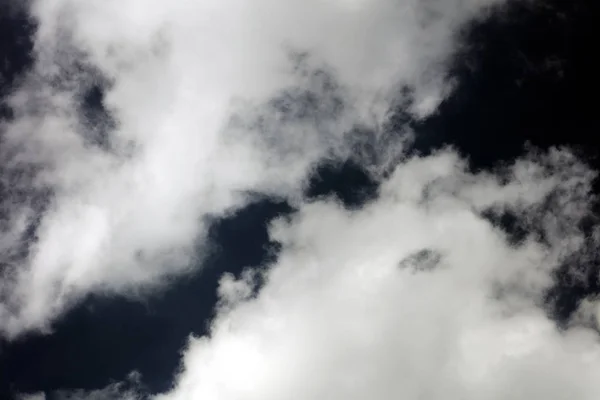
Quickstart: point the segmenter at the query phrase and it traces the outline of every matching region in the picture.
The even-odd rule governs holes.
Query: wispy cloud
[[[13,193],[2,201],[3,284],[0,290],[0,330],[5,337],[15,337],[28,330],[45,329],[72,304],[92,291],[130,295],[164,284],[169,276],[180,274],[200,264],[206,215],[220,215],[245,204],[248,190],[297,200],[311,167],[325,156],[349,153],[347,134],[352,126],[370,127],[375,136],[400,87],[411,87],[414,94],[411,110],[416,117],[427,115],[448,91],[445,63],[454,50],[456,29],[494,4],[492,0],[419,1],[415,0],[323,1],[149,1],[103,1],[37,0],[30,5],[39,25],[35,39],[35,68],[9,100],[16,118],[3,126],[2,160],[9,172],[2,177]]]

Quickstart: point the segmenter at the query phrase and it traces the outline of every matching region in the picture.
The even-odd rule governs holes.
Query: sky
[[[600,122],[593,98],[600,88],[593,49],[598,6],[594,1],[522,0],[177,0],[32,0],[25,2],[2,0],[0,4],[0,399],[105,399],[210,400],[329,399],[485,400],[506,399],[597,399],[600,395],[600,307],[597,136]]]

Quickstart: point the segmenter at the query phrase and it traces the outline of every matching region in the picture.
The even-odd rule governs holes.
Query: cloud
[[[457,154],[447,149],[426,157],[407,157],[399,140],[376,166],[389,166],[385,158],[403,159],[381,183],[378,197],[363,207],[349,210],[332,200],[304,201],[300,192],[314,165],[325,158],[350,155],[356,137],[347,134],[354,126],[366,127],[376,143],[388,109],[398,104],[398,89],[407,85],[414,95],[407,106],[415,119],[428,115],[451,87],[444,67],[456,44],[453,32],[493,4],[489,1],[343,0],[331,1],[176,1],[168,2],[39,0],[32,5],[39,22],[35,68],[10,100],[17,117],[3,126],[4,186],[11,188],[11,197],[2,201],[2,285],[0,289],[0,330],[7,338],[46,327],[73,303],[90,292],[130,295],[168,283],[171,276],[186,272],[201,261],[207,216],[225,214],[247,203],[249,191],[284,197],[295,203],[299,212],[271,224],[270,237],[282,245],[278,259],[263,269],[248,271],[240,277],[224,275],[218,288],[220,299],[208,336],[192,337],[183,352],[181,370],[169,392],[151,396],[158,400],[217,399],[449,399],[599,399],[600,354],[596,299],[587,299],[567,326],[559,330],[544,306],[556,270],[565,263],[584,262],[598,249],[598,233],[580,229],[592,206],[591,185],[596,174],[565,149],[554,149],[545,154],[533,152],[500,171],[474,174]],[[143,398],[134,372],[130,381],[94,391],[66,391],[52,394],[62,399]],[[513,214],[528,233],[517,243],[489,215]],[[82,105],[99,86],[105,93],[103,109]]]
[[[23,395],[18,399],[20,400],[46,400],[46,398],[44,394],[42,393],[34,393],[36,394],[31,394]]]
[[[600,348],[597,331],[579,324],[560,331],[542,306],[546,290],[552,285],[552,272],[566,260],[584,256],[583,233],[576,226],[581,216],[590,210],[589,189],[594,175],[565,150],[554,150],[544,155],[531,155],[499,174],[472,174],[465,169],[465,162],[449,150],[424,158],[413,157],[397,167],[390,179],[383,184],[381,197],[360,210],[346,210],[334,201],[318,201],[304,205],[292,219],[277,220],[271,227],[271,236],[283,245],[277,262],[263,271],[248,271],[240,277],[223,276],[219,289],[221,301],[207,337],[191,337],[183,356],[182,369],[171,392],[156,396],[159,400],[216,399],[430,399],[597,399],[600,393],[596,377],[600,370]],[[504,231],[482,215],[489,209],[510,210],[535,227],[519,244],[512,244]]]
[[[596,377],[600,370],[600,348],[593,299],[586,300],[570,325],[560,330],[544,307],[545,294],[553,283],[553,274],[562,263],[586,259],[586,252],[598,250],[597,231],[590,238],[578,225],[591,211],[590,189],[595,174],[566,150],[555,149],[545,154],[532,154],[497,173],[471,173],[464,160],[448,149],[424,158],[408,157],[382,185],[379,198],[360,209],[347,210],[332,199],[303,204],[294,216],[273,221],[269,235],[283,246],[278,260],[262,269],[245,271],[241,276],[223,275],[218,289],[220,300],[207,336],[191,337],[183,353],[181,370],[170,392],[148,397],[158,400],[183,400],[200,398],[235,399],[451,399],[597,399],[600,392]],[[510,211],[528,224],[528,234],[518,243],[514,243],[505,231],[484,215],[489,211]],[[115,384],[90,394],[82,391],[61,393],[69,399],[112,398],[147,398],[140,388]],[[593,249],[583,240],[593,240]]]
[[[297,200],[311,168],[326,156],[347,155],[352,147],[345,134],[355,125],[370,128],[375,137],[401,86],[414,89],[410,109],[417,118],[431,112],[451,87],[445,65],[454,48],[458,28],[496,3],[491,0],[472,0],[256,1],[104,1],[38,0],[31,3],[31,12],[37,21],[33,69],[7,101],[14,110],[15,118],[2,124],[2,182],[11,194],[2,200],[2,285],[0,289],[0,333],[10,339],[30,330],[45,330],[75,302],[91,292],[132,295],[166,284],[173,277],[201,264],[207,216],[225,214],[247,203],[249,191]]]

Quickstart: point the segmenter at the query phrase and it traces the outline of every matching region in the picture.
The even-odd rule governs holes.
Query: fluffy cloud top
[[[307,204],[293,219],[274,222],[270,234],[284,245],[280,260],[263,272],[250,271],[239,279],[226,275],[220,284],[221,304],[209,337],[192,338],[183,358],[183,370],[172,392],[156,397],[161,400],[210,399],[486,399],[597,399],[600,393],[596,377],[600,370],[600,348],[596,331],[578,326],[560,332],[541,306],[544,293],[552,282],[551,272],[567,258],[581,256],[583,233],[573,226],[587,209],[591,174],[569,154],[558,150],[541,158],[518,161],[504,176],[468,174],[459,158],[447,151],[425,159],[414,158],[401,165],[384,185],[381,198],[357,212],[345,210],[332,201]],[[511,244],[505,233],[480,214],[488,209],[511,210],[538,227],[545,236],[531,234],[519,244]],[[548,205],[548,197],[555,197],[556,205]],[[256,289],[258,280],[265,284]]]

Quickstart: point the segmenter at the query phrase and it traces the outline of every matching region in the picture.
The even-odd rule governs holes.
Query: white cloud
[[[494,0],[374,0],[349,2],[338,0],[246,1],[36,0],[31,7],[39,23],[35,49],[36,67],[11,99],[17,119],[4,127],[2,159],[14,172],[9,183],[16,194],[2,202],[2,212],[11,216],[3,225],[4,276],[0,294],[0,333],[10,338],[32,329],[44,329],[73,302],[93,291],[128,294],[164,283],[167,275],[183,273],[196,263],[205,228],[202,217],[212,214],[222,214],[245,203],[247,190],[296,197],[313,164],[344,144],[343,134],[355,123],[377,127],[401,84],[416,88],[414,111],[420,116],[432,111],[447,89],[444,64],[453,49],[455,29],[493,4]],[[94,133],[81,117],[80,103],[82,92],[99,79],[108,82],[105,103],[117,122],[104,147],[91,145],[88,136]],[[291,121],[272,107],[264,106],[285,88],[316,91],[318,97],[337,96],[343,100],[343,112],[332,117],[328,110],[299,115]],[[290,51],[308,53],[308,71],[314,66],[326,69],[339,87],[334,93],[303,69],[295,71],[289,61]],[[50,200],[38,222],[37,240],[28,239],[27,227],[38,218],[40,198]],[[237,125],[232,123],[233,114],[241,114]]]
[[[552,283],[551,274],[564,258],[580,254],[582,232],[572,226],[589,205],[588,193],[592,175],[567,152],[557,151],[517,162],[505,177],[468,174],[459,158],[447,151],[427,158],[413,158],[400,166],[384,185],[381,198],[360,210],[349,211],[330,201],[306,204],[292,220],[279,220],[271,227],[271,236],[282,243],[282,252],[277,262],[264,273],[265,285],[252,295],[255,277],[251,271],[238,280],[224,275],[220,287],[221,305],[207,337],[191,338],[183,357],[182,371],[172,391],[156,397],[161,400],[216,399],[316,399],[496,400],[505,399],[597,399],[600,395],[600,345],[597,332],[577,325],[561,332],[540,307],[544,292]],[[547,242],[532,234],[518,245],[510,245],[506,234],[479,214],[490,207],[511,209],[547,234]],[[557,199],[556,205],[547,205],[550,194]]]
[[[296,199],[301,210],[289,221],[279,220],[272,225],[270,236],[283,244],[278,261],[264,272],[264,286],[256,289],[252,270],[238,280],[225,275],[219,287],[221,302],[209,336],[190,339],[174,389],[156,397],[161,400],[214,399],[404,399],[408,400],[599,399],[600,351],[592,301],[583,304],[571,327],[560,332],[540,307],[544,293],[552,283],[551,274],[563,260],[583,252],[584,236],[577,223],[589,212],[591,172],[567,152],[558,150],[521,160],[502,175],[468,173],[464,161],[449,151],[402,162],[381,188],[380,198],[359,210],[349,211],[328,200],[304,205],[297,196],[313,164],[334,151],[344,152],[344,133],[355,123],[377,127],[401,84],[416,87],[413,111],[419,118],[433,111],[448,89],[443,65],[453,48],[453,31],[493,2],[480,0],[244,1],[38,0],[33,6],[40,23],[36,46],[37,67],[11,100],[18,113],[16,121],[5,127],[2,155],[18,173],[37,166],[44,168],[13,179],[15,197],[3,201],[1,211],[10,213],[0,245],[7,262],[0,292],[0,332],[9,337],[46,326],[75,300],[94,290],[125,294],[163,283],[166,276],[187,271],[205,232],[202,217],[244,206],[247,189]],[[106,103],[119,123],[110,136],[110,151],[86,142],[89,127],[80,120],[77,101],[84,87],[100,77],[110,82]],[[504,233],[480,215],[487,208],[512,210],[524,222],[544,233],[512,246]],[[23,261],[19,241],[36,213],[38,198],[24,194],[50,188],[51,200],[39,222],[38,238]],[[100,391],[57,393],[66,398],[137,398],[128,385],[114,384]],[[289,62],[290,50],[308,53],[308,66],[294,70]],[[308,110],[296,99],[311,90],[319,102]],[[311,74],[315,66],[328,72],[324,75]]]

